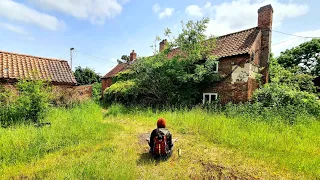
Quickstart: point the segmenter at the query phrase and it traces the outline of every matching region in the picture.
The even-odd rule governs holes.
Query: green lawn
[[[105,111],[93,103],[87,103],[68,110],[60,108],[51,109],[44,122],[51,122],[51,126],[47,126],[39,128],[28,126],[20,126],[7,129],[0,129],[0,179],[7,179],[11,178],[50,179],[54,178],[61,179],[149,179],[153,178],[164,179],[193,179],[233,177],[252,179],[260,178],[265,179],[315,179],[320,178],[320,135],[320,121],[310,121],[292,126],[279,122],[254,121],[235,117],[231,118],[219,113],[209,113],[197,108],[192,110],[158,111],[133,109],[129,110],[119,106],[113,106]],[[164,117],[167,121],[168,128],[172,131],[173,137],[180,139],[175,144],[173,156],[167,161],[155,161],[147,154],[148,148],[145,139],[154,128],[158,117]],[[176,152],[181,149],[181,156]]]

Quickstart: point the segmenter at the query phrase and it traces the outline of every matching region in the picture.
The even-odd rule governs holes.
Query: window
[[[217,100],[218,96],[218,94],[216,93],[203,93],[203,104],[207,103],[211,103],[213,101]]]
[[[215,62],[213,66],[213,71],[214,73],[218,73],[218,62]]]

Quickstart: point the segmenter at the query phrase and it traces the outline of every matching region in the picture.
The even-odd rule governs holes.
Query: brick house
[[[0,51],[0,84],[6,86],[10,86],[14,85],[17,81],[22,79],[35,80],[42,80],[49,81],[53,86],[56,90],[64,92],[73,92],[73,94],[78,91],[79,97],[83,98],[92,97],[92,86],[77,86],[77,82],[69,65],[67,61],[55,59],[34,56],[15,53]]]
[[[216,67],[216,72],[220,74],[223,79],[220,81],[213,84],[203,91],[203,102],[211,102],[219,97],[221,103],[233,102],[235,103],[248,101],[259,85],[256,79],[256,74],[262,74],[262,83],[268,83],[268,67],[271,49],[272,24],[273,16],[273,9],[271,5],[262,6],[258,11],[258,22],[257,26],[252,28],[217,37],[216,42],[216,46],[212,52],[218,59],[218,63]],[[102,91],[111,86],[112,82],[112,77],[116,75],[119,72],[125,69],[129,64],[122,63],[124,64],[119,64],[102,78]],[[130,55],[130,62],[133,62],[136,58],[136,53],[133,51]],[[160,44],[160,51],[162,51],[167,41],[163,40]],[[167,55],[171,58],[180,49],[176,49]]]

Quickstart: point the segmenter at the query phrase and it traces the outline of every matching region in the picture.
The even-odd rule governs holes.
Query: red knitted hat
[[[164,118],[159,118],[157,122],[157,127],[160,128],[165,128],[166,126],[166,122]]]

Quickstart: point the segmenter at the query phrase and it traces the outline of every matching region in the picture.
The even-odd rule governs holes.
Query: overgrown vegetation
[[[294,122],[296,117],[300,115],[307,114],[311,115],[317,118],[320,117],[320,103],[319,99],[315,93],[316,88],[313,82],[313,76],[306,74],[300,73],[293,69],[289,70],[281,66],[275,58],[271,57],[270,62],[270,83],[264,85],[259,89],[254,92],[253,101],[256,104],[248,104],[248,107],[253,108],[250,112],[254,113],[254,111],[262,112],[256,107],[264,108],[264,110],[273,109],[275,113],[281,108],[281,114],[285,117],[284,121],[289,122]]]
[[[75,68],[75,70],[74,74],[75,78],[78,83],[78,84],[83,85],[88,85],[92,84],[96,82],[100,83],[101,81],[101,76],[94,71],[94,70],[87,67],[83,68],[80,66],[79,66]]]
[[[94,101],[98,103],[99,102],[100,102],[102,91],[102,84],[97,82],[96,82],[92,84],[92,97]]]
[[[0,125],[4,127],[14,124],[21,123],[30,123],[39,124],[41,121],[47,108],[48,108],[51,97],[50,98],[51,86],[43,81],[35,81],[21,80],[16,84],[16,89],[13,87],[9,88],[5,88],[2,86],[0,86]]]
[[[198,179],[228,176],[242,178],[251,177],[265,179],[314,179],[320,176],[320,172],[317,166],[320,162],[318,154],[320,123],[312,116],[299,116],[296,123],[292,125],[283,122],[279,113],[274,113],[274,109],[266,110],[262,114],[242,111],[248,106],[234,105],[227,106],[225,110],[220,112],[215,108],[203,109],[199,107],[187,109],[158,110],[134,107],[128,108],[118,104],[111,106],[107,111],[104,122],[100,107],[93,103],[89,102],[70,109],[54,108],[49,110],[44,121],[51,121],[53,125],[40,128],[29,126],[21,126],[13,128],[0,128],[0,178],[7,179],[17,179],[21,178],[38,179],[64,178],[79,179],[83,178],[90,179],[152,179],[161,177],[165,179]],[[175,151],[169,161],[161,162],[156,162],[147,154],[148,148],[144,138],[139,137],[144,134],[149,134],[156,125],[156,120],[160,117],[166,118],[168,127],[175,137],[180,139],[175,144]],[[177,149],[182,149],[182,155],[178,156]],[[220,168],[208,168],[212,166]]]
[[[135,104],[157,106],[183,106],[198,103],[201,96],[201,92],[203,88],[219,79],[219,77],[214,71],[214,66],[216,66],[216,58],[211,55],[210,51],[215,45],[215,38],[209,38],[204,35],[207,25],[209,19],[205,19],[195,22],[191,21],[182,27],[182,32],[177,37],[173,37],[171,32],[168,28],[164,34],[171,40],[165,44],[165,50],[162,52],[158,52],[153,56],[139,59],[131,65],[129,69],[117,75],[113,80],[113,85],[105,91],[104,102],[120,102],[124,104],[131,105]],[[167,57],[169,53],[172,57]]]
[[[92,172],[88,169],[86,157],[92,153],[103,154],[100,158],[101,162],[111,157],[114,151],[115,145],[109,143],[113,138],[116,132],[120,131],[121,127],[112,123],[102,123],[103,117],[99,106],[92,102],[88,102],[77,105],[70,109],[60,108],[50,108],[43,121],[51,122],[51,126],[47,126],[39,128],[32,126],[23,125],[10,128],[0,128],[0,179],[9,179],[13,177],[9,174],[16,172],[11,169],[18,168],[18,176],[22,169],[24,172],[20,178],[27,177],[28,172],[33,172],[32,168],[21,168],[25,165],[36,163],[49,157],[49,161],[41,162],[41,168],[52,168],[51,172],[45,171],[30,175],[29,178],[34,179],[41,178],[48,178],[49,174],[53,173],[51,177],[57,178],[59,177],[63,178],[68,177],[74,179],[89,177],[94,178],[100,177],[96,172]],[[109,167],[109,170],[104,169],[105,172],[110,173],[114,169],[111,164],[103,164]],[[64,167],[72,162],[78,165],[68,168]],[[60,167],[56,167],[56,163],[65,160],[68,162],[62,163]],[[84,160],[82,164],[78,157],[84,158]],[[79,171],[79,167],[82,167],[83,172]],[[59,159],[51,158],[57,155]]]

